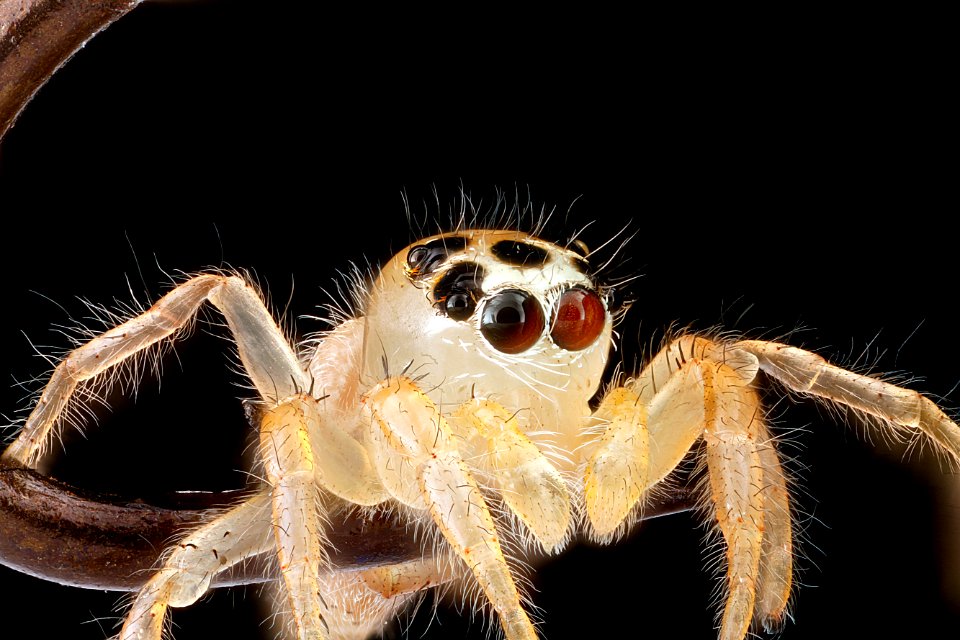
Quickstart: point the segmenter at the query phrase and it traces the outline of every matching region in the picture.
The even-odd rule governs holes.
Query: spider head
[[[473,230],[433,236],[405,248],[384,267],[372,290],[365,311],[364,384],[373,384],[385,376],[406,372],[441,403],[462,402],[474,397],[494,397],[528,406],[532,397],[557,402],[560,395],[571,394],[584,404],[599,386],[611,343],[612,319],[604,294],[591,277],[584,252],[574,251],[516,231]]]

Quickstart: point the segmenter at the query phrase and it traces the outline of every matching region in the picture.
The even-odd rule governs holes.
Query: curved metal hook
[[[142,0],[0,0],[0,140],[13,124],[20,113],[39,88],[71,57],[91,38],[138,5]]]

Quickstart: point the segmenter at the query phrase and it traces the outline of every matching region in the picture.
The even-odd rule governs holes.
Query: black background
[[[417,236],[404,214],[403,193],[416,214],[445,218],[461,187],[488,207],[500,187],[510,198],[556,208],[554,229],[566,235],[592,221],[584,237],[596,247],[626,225],[635,236],[619,257],[620,273],[643,274],[631,287],[638,300],[621,330],[628,363],[673,322],[703,330],[721,324],[753,336],[775,337],[802,327],[789,339],[839,361],[918,376],[911,385],[955,407],[960,351],[954,338],[955,243],[947,225],[955,219],[955,136],[936,63],[940,53],[935,37],[909,40],[860,20],[838,28],[740,38],[714,32],[711,25],[658,18],[627,25],[623,16],[541,16],[533,23],[512,15],[440,16],[340,16],[317,12],[281,16],[245,2],[145,5],[88,44],[38,95],[0,147],[3,301],[3,412],[14,419],[24,392],[11,384],[48,371],[29,343],[48,353],[68,343],[50,328],[87,315],[77,296],[99,303],[153,300],[167,288],[170,273],[228,266],[252,270],[288,318],[314,313],[328,286],[350,262],[378,264]],[[823,410],[787,402],[774,411],[781,431],[795,434],[804,538],[794,622],[781,634],[785,640],[955,633],[960,626],[960,491],[931,454],[902,459],[902,448],[868,445]],[[242,453],[248,434],[221,341],[199,333],[165,360],[163,384],[144,382],[138,402],[70,444],[57,474],[87,486],[132,494],[162,488],[226,488],[244,483]],[[537,572],[535,601],[543,610],[545,637],[712,637],[711,579],[704,569],[703,531],[691,517],[680,515],[648,523],[617,548],[578,547]],[[3,637],[102,638],[111,627],[118,596],[52,585],[0,568]],[[175,615],[178,639],[207,638],[213,629],[238,639],[271,637],[253,589],[235,589]],[[410,637],[485,637],[483,624],[443,608],[427,633],[428,609],[414,620]],[[295,323],[300,336],[323,326],[303,318]]]

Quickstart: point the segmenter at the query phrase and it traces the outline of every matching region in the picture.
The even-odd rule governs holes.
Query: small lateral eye
[[[461,321],[467,320],[472,314],[476,306],[472,296],[466,292],[455,292],[448,296],[444,301],[444,305],[447,316],[454,320]]]
[[[606,311],[600,298],[595,292],[585,289],[573,288],[562,293],[556,308],[551,328],[551,337],[556,345],[568,351],[578,351],[590,346],[597,340],[606,323]]]
[[[443,247],[431,247],[424,245],[420,245],[412,248],[408,253],[406,260],[407,264],[407,268],[413,275],[428,274],[432,272],[441,262],[447,258],[447,253]]]
[[[530,348],[541,338],[545,324],[544,313],[536,298],[521,290],[506,290],[498,293],[485,304],[481,315],[480,331],[489,343],[499,351],[509,354],[518,354]]]

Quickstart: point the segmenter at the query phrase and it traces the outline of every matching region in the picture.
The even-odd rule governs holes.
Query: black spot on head
[[[571,239],[568,243],[566,248],[574,252],[583,258],[587,258],[590,252],[588,245],[580,239]]]
[[[447,259],[450,253],[465,250],[467,243],[466,238],[459,236],[450,236],[433,240],[427,243],[411,247],[406,258],[408,276],[416,278],[422,277],[430,274]]]
[[[590,275],[590,266],[587,260],[583,257],[575,256],[572,261],[573,266],[581,273],[586,275]]]
[[[494,244],[491,250],[492,254],[502,261],[508,264],[520,266],[542,266],[547,262],[549,255],[546,250],[531,244],[520,242],[506,240],[502,240]]]
[[[465,262],[456,265],[449,269],[440,279],[434,288],[432,294],[435,306],[440,314],[445,315],[457,321],[464,321],[470,318],[475,310],[477,301],[482,297],[481,285],[485,275],[483,267],[476,263],[470,262]]]

